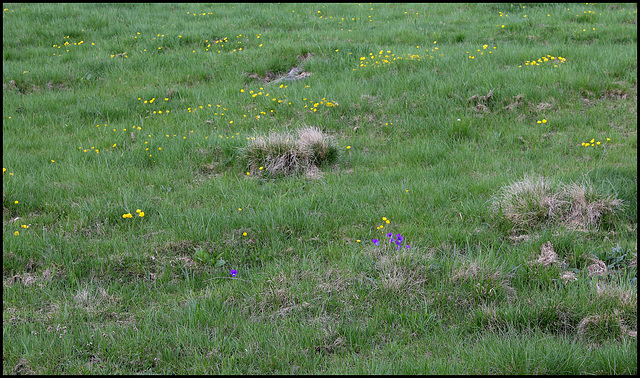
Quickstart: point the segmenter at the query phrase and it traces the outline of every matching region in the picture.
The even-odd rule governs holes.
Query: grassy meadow
[[[3,374],[636,374],[637,368],[637,4],[3,4]]]

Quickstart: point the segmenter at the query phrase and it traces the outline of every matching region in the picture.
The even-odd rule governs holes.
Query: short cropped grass
[[[3,4],[3,374],[637,374],[637,4],[354,4],[45,4]]]

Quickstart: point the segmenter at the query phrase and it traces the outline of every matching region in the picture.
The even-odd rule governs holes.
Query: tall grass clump
[[[596,227],[609,222],[611,217],[615,216],[616,212],[626,205],[621,199],[616,198],[612,195],[606,195],[599,193],[591,182],[587,180],[579,184],[574,182],[562,185],[561,192],[570,206],[568,210],[563,216],[563,222],[571,227]]]
[[[315,171],[319,168],[335,163],[339,155],[338,149],[333,139],[315,127],[303,127],[293,134],[288,132],[272,132],[266,136],[251,138],[247,146],[241,151],[251,174],[259,174],[263,172],[273,176],[293,175],[303,172]]]
[[[580,183],[560,184],[556,185],[547,178],[527,176],[521,181],[514,182],[500,189],[492,199],[493,211],[509,222],[515,230],[524,231],[546,226],[547,225],[563,225],[570,228],[581,228],[598,227],[603,220],[613,215],[624,206],[623,201],[612,196],[599,193],[588,179]]]

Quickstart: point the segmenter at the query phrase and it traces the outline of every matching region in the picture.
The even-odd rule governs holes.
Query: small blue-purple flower
[[[402,242],[403,241],[403,237],[399,234],[397,234],[396,237],[399,242]]]
[[[410,248],[410,245],[408,245],[404,246],[408,249]]]
[[[374,245],[379,246],[379,240],[377,239],[373,239],[372,241]]]
[[[230,273],[232,277],[236,277],[237,273],[237,270],[233,269],[230,271]]]
[[[394,237],[392,236],[394,235],[390,232],[391,233],[387,233],[386,236],[390,238]]]

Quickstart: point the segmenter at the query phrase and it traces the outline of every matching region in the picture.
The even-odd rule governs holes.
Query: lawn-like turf
[[[140,4],[3,4],[3,374],[196,374],[200,373],[287,374],[635,374],[637,370],[637,4]],[[310,153],[291,139],[312,128],[323,149]],[[261,138],[267,142],[263,150],[251,150]],[[274,161],[296,167],[277,171]],[[322,165],[316,154],[331,154]]]

